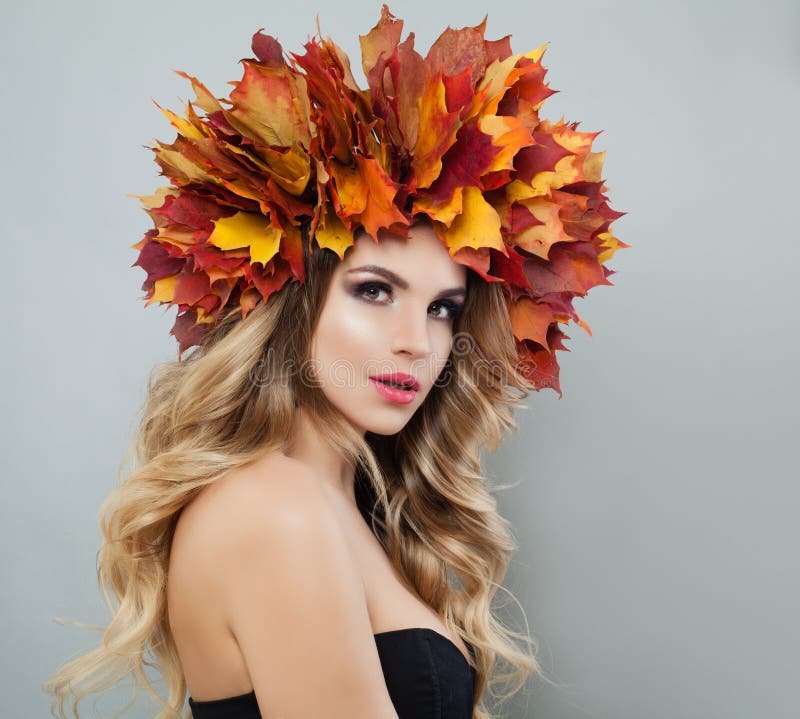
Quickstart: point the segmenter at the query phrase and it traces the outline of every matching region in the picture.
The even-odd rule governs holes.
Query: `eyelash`
[[[372,281],[360,283],[355,286],[354,291],[354,295],[369,302],[377,302],[377,300],[362,297],[363,293],[372,288],[377,288],[385,291],[391,293],[391,287],[384,283]],[[463,310],[463,306],[448,300],[442,300],[432,303],[436,305],[446,307],[449,313],[447,317],[435,318],[446,321],[455,320],[460,316]]]

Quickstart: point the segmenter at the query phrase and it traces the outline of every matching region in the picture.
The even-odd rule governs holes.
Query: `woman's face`
[[[466,267],[453,261],[432,227],[423,222],[410,227],[408,239],[381,230],[378,242],[362,231],[334,271],[312,341],[311,359],[314,372],[326,397],[359,430],[390,436],[400,431],[423,402],[447,361],[450,352],[455,318],[463,306],[466,289]],[[417,390],[393,389],[373,378],[402,372],[418,383]]]

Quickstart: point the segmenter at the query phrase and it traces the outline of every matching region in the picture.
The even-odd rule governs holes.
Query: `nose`
[[[400,353],[405,352],[413,356],[426,356],[432,352],[431,339],[429,335],[429,323],[425,313],[405,308],[409,311],[398,312],[398,316],[392,326],[392,333],[391,348],[393,353]]]

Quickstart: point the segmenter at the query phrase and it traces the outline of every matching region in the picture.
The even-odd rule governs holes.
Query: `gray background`
[[[390,3],[424,53],[444,26],[476,25],[489,10],[487,38],[511,34],[515,53],[551,42],[543,60],[556,95],[546,101],[543,116],[581,121],[580,130],[603,130],[594,148],[608,150],[605,173],[613,208],[630,213],[614,224],[619,238],[634,246],[610,260],[615,287],[599,287],[575,303],[595,338],[570,325],[569,353],[559,352],[564,399],[549,391],[532,395],[518,415],[521,430],[485,463],[488,474],[517,486],[500,494],[500,510],[511,519],[519,546],[508,579],[541,646],[542,663],[561,688],[532,683],[506,716],[545,719],[722,719],[799,716],[798,448],[797,194],[800,69],[798,5],[792,2],[519,2],[438,4],[418,1]],[[95,635],[53,622],[53,616],[100,624],[109,619],[95,579],[98,507],[116,483],[116,471],[151,365],[176,355],[169,314],[139,301],[144,272],[130,266],[149,219],[127,193],[148,194],[161,183],[146,143],[175,134],[150,99],[178,111],[191,89],[172,69],[196,74],[219,96],[242,74],[237,60],[250,55],[250,35],[261,26],[295,52],[320,24],[350,55],[363,87],[357,36],[379,19],[379,2],[91,2],[3,4],[0,34],[3,168],[0,179],[4,249],[3,303],[7,325],[3,338],[2,567],[0,680],[3,718],[47,717],[48,703],[39,686],[59,663],[94,644]],[[107,716],[128,697],[126,688],[102,698],[85,716]],[[145,696],[128,717],[154,714]]]

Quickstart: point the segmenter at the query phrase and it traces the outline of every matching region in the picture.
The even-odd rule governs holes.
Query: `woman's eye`
[[[444,316],[439,315],[440,318],[450,320],[456,320],[461,313],[463,308],[449,301],[447,302],[436,302],[433,306],[447,309],[447,314]]]
[[[377,282],[366,282],[356,285],[354,292],[356,296],[371,302],[382,302],[379,298],[382,291],[391,295],[391,287],[383,283]],[[461,313],[463,308],[455,303],[448,301],[442,301],[440,302],[434,302],[430,307],[445,308],[446,312],[436,312],[436,318],[450,321],[456,319]]]
[[[369,283],[362,283],[356,286],[356,296],[365,296],[371,300],[376,300],[381,291],[390,292],[390,288],[386,284],[371,282]]]

